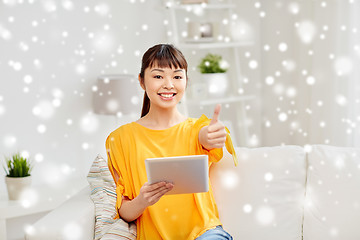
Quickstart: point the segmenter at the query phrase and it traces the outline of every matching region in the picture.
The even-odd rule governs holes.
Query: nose
[[[174,87],[173,82],[171,77],[165,77],[164,80],[163,85],[162,87],[166,89],[173,89]]]

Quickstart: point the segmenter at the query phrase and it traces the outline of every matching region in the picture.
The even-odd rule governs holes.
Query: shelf
[[[231,21],[233,12],[236,8],[237,1],[230,0],[214,2],[195,4],[181,4],[179,0],[169,0],[165,2],[170,18],[169,31],[173,33],[171,41],[173,41],[180,50],[194,55],[194,62],[201,56],[195,56],[198,52],[209,51],[222,52],[233,61],[231,65],[236,66],[233,73],[237,75],[233,79],[234,87],[229,94],[222,97],[217,98],[209,96],[208,98],[199,96],[202,94],[193,95],[193,98],[189,97],[184,99],[184,113],[189,114],[188,109],[195,110],[191,107],[199,108],[204,108],[200,111],[206,111],[211,107],[217,104],[222,104],[233,109],[233,113],[229,112],[226,120],[232,122],[235,132],[239,133],[235,140],[239,145],[247,146],[249,142],[249,130],[246,124],[247,119],[245,101],[257,100],[255,95],[238,95],[237,89],[242,89],[242,82],[237,80],[242,78],[241,70],[242,62],[241,64],[238,50],[242,47],[254,46],[254,41],[242,38],[232,39],[227,32],[224,26],[220,25],[223,17]],[[205,38],[195,39],[194,36],[201,36],[197,25],[188,25],[189,37],[183,37],[180,33],[184,28],[185,22],[190,22],[190,20],[200,22],[200,20],[206,21],[210,23],[219,24],[217,31],[213,38]],[[182,22],[188,16],[189,21]],[[244,124],[235,124],[239,122]],[[217,37],[222,35],[222,38]]]
[[[190,104],[204,106],[218,104],[222,104],[238,102],[250,100],[255,99],[255,96],[251,95],[246,95],[242,96],[231,96],[223,98],[217,98],[201,100],[195,100],[191,99],[187,100],[187,103]]]
[[[205,49],[224,48],[228,48],[237,47],[250,46],[254,44],[252,41],[242,41],[240,42],[218,42],[204,43],[198,42],[200,43],[180,43],[178,46],[183,49]]]
[[[208,4],[204,3],[198,4],[174,4],[170,3],[165,6],[168,8],[178,9],[182,10],[191,11],[195,8],[199,8],[200,7],[204,9],[216,9],[214,10],[221,9],[231,9],[236,7],[236,5],[234,4],[220,4],[222,3],[216,4]]]

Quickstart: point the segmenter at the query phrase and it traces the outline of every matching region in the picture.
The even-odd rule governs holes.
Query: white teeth
[[[174,95],[172,94],[160,94],[161,96],[166,98],[170,98]]]

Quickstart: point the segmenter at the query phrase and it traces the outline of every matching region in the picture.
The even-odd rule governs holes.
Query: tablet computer
[[[148,181],[150,184],[162,181],[174,183],[174,188],[166,194],[168,195],[175,194],[196,193],[209,191],[209,180],[208,157],[207,155],[192,155],[188,156],[167,157],[159,158],[151,158],[145,159],[145,164]]]

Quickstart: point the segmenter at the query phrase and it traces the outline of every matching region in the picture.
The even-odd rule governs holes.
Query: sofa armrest
[[[95,214],[93,201],[91,200],[90,195],[91,190],[89,185],[55,209],[36,222],[30,232],[26,233],[25,239],[30,240],[46,240],[51,239],[64,240],[71,239],[92,240],[94,236],[94,232]]]

